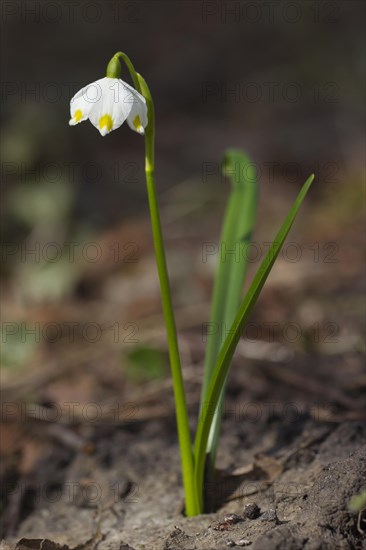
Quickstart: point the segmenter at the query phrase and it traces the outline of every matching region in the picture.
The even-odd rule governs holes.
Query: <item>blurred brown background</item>
[[[218,162],[224,149],[229,146],[243,147],[261,167],[263,180],[267,180],[270,169],[265,165],[278,163],[277,173],[287,169],[287,163],[296,163],[302,171],[297,183],[310,171],[319,171],[327,182],[321,185],[321,194],[345,172],[362,165],[362,135],[364,111],[364,3],[360,1],[303,1],[270,3],[242,1],[101,1],[91,2],[2,2],[2,37],[3,163],[16,163],[5,167],[5,198],[18,192],[21,182],[30,194],[48,183],[47,176],[68,198],[68,219],[75,224],[89,223],[94,227],[112,227],[135,209],[142,209],[145,200],[141,156],[142,140],[124,129],[103,140],[85,124],[72,131],[68,126],[69,99],[81,87],[104,76],[106,64],[115,51],[122,49],[129,55],[150,86],[156,103],[157,121],[157,166],[160,189],[167,188],[194,175],[200,179],[203,161]],[[5,211],[6,236],[13,235],[16,226],[25,233],[29,229],[10,198]],[[34,181],[33,169],[41,181]],[[119,174],[112,171],[118,162]]]
[[[239,349],[245,360],[285,361],[298,356],[301,377],[282,398],[305,400],[307,373],[323,372],[309,393],[334,404],[336,410],[361,409],[360,384],[362,376],[364,233],[365,2],[352,0],[238,1],[145,0],[1,1],[2,42],[2,206],[2,297],[2,374],[5,409],[4,476],[16,480],[33,472],[45,449],[34,436],[24,440],[24,417],[43,422],[61,446],[79,449],[90,436],[90,428],[61,432],[49,427],[47,414],[66,412],[65,402],[97,403],[100,422],[114,397],[139,403],[140,419],[162,413],[158,404],[155,413],[144,411],[144,400],[136,387],[156,379],[169,385],[165,338],[151,239],[143,170],[143,139],[124,126],[103,139],[89,122],[69,128],[69,100],[81,87],[104,76],[106,64],[116,51],[124,50],[151,87],[157,114],[156,168],[163,223],[184,362],[191,393],[190,404],[197,407],[203,352],[202,326],[207,320],[217,254],[207,253],[207,244],[217,243],[229,185],[219,175],[219,162],[226,147],[244,148],[255,164],[260,188],[258,222],[254,239],[262,256],[301,184],[312,171],[317,177],[290,238],[294,246],[280,258],[252,320],[261,330]],[[6,520],[11,531],[25,512],[21,507]],[[88,422],[80,406],[68,426]],[[265,323],[276,323],[273,349]],[[255,257],[250,264],[249,277],[259,264]],[[169,387],[163,404],[172,403]],[[275,377],[280,388],[287,378]]]

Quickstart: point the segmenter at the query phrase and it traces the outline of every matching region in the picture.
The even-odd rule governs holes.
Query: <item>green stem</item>
[[[119,52],[113,57],[123,59],[130,73],[136,88],[146,99],[148,110],[148,124],[145,130],[145,169],[147,189],[151,220],[155,253],[161,292],[162,303],[167,335],[171,370],[172,374],[175,400],[178,435],[181,457],[183,481],[185,496],[185,509],[187,517],[197,515],[201,511],[198,505],[198,493],[195,487],[193,453],[185,394],[175,320],[173,311],[169,279],[164,246],[154,175],[154,148],[155,138],[154,107],[150,91],[143,77],[136,72],[130,59],[123,52]]]
[[[173,381],[176,411],[178,435],[181,454],[183,481],[185,495],[186,515],[191,516],[196,515],[199,511],[196,505],[196,493],[194,485],[193,455],[191,438],[189,428],[188,417],[182,373],[174,316],[172,306],[170,288],[162,235],[159,211],[156,193],[153,170],[146,170],[146,179],[154,243],[156,259],[160,283],[163,308],[167,334],[171,369]]]

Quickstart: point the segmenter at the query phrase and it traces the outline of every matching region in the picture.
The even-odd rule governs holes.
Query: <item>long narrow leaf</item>
[[[256,302],[283,244],[291,228],[301,205],[314,179],[314,175],[311,175],[304,184],[268,252],[255,276],[235,318],[230,331],[221,349],[216,365],[212,374],[206,397],[206,401],[203,405],[198,424],[194,447],[195,467],[195,476],[196,486],[199,492],[200,506],[202,510],[203,490],[203,479],[206,449],[209,434],[215,410],[238,342],[244,325]]]
[[[223,174],[230,178],[232,186],[225,214],[219,249],[210,320],[208,327],[201,404],[205,402],[211,375],[215,366],[221,346],[223,342],[222,335],[226,329],[231,326],[240,305],[243,286],[247,268],[247,248],[250,243],[254,225],[258,190],[255,173],[249,158],[242,151],[230,149],[225,153],[222,165]],[[217,449],[220,432],[223,402],[225,397],[226,380],[222,388],[212,424],[207,445],[205,475],[208,486],[213,485],[215,480],[215,466]],[[213,502],[210,502],[210,496],[205,494],[205,511],[213,510]]]

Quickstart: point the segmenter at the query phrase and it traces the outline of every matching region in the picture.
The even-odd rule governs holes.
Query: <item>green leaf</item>
[[[211,380],[206,395],[206,401],[203,405],[198,424],[194,448],[196,486],[200,492],[200,505],[202,509],[202,498],[205,457],[207,444],[210,430],[217,404],[238,342],[244,326],[258,298],[268,276],[297,215],[299,209],[314,179],[314,175],[311,175],[304,184],[276,237],[255,276],[238,312],[222,347],[216,364],[211,376]]]
[[[168,359],[166,354],[157,349],[146,347],[139,347],[128,353],[128,361],[125,373],[128,379],[134,382],[145,382],[164,377],[167,374],[166,367]]]
[[[254,225],[258,191],[256,178],[252,161],[241,151],[231,149],[225,153],[222,165],[222,171],[231,180],[232,190],[229,197],[224,219],[218,254],[217,269],[214,286],[210,321],[208,325],[201,404],[205,402],[207,392],[212,373],[215,366],[222,342],[222,335],[232,324],[240,304],[242,291],[247,269],[247,248],[250,243]],[[224,382],[211,428],[207,448],[207,482],[214,482],[216,454],[221,424],[222,408],[225,395],[226,384]],[[212,507],[206,498],[205,506]]]

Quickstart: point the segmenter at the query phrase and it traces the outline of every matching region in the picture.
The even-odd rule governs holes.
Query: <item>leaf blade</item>
[[[228,200],[223,223],[218,252],[217,268],[214,284],[212,306],[207,335],[207,341],[204,365],[204,375],[202,388],[201,403],[204,403],[211,376],[220,351],[224,330],[232,324],[241,302],[241,296],[247,269],[247,248],[251,241],[251,237],[254,228],[258,190],[256,175],[249,157],[242,150],[230,149],[225,152],[222,164],[222,172],[230,180],[232,188]],[[222,410],[225,397],[226,380],[222,387],[211,427],[206,450],[206,476],[209,483],[214,482],[216,457],[221,425]],[[205,494],[205,510],[210,512],[213,508],[210,495]]]
[[[202,495],[205,454],[209,433],[213,418],[213,412],[220,396],[222,386],[225,380],[243,327],[256,302],[270,272],[286,238],[294,222],[299,209],[314,179],[314,173],[305,182],[293,204],[268,252],[256,274],[233,322],[231,329],[222,347],[215,367],[212,373],[211,380],[206,394],[207,402],[203,407],[198,423],[194,447],[195,476],[196,486],[201,493],[200,497],[202,506]]]

